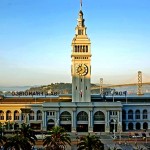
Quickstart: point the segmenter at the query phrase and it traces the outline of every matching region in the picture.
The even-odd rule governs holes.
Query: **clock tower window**
[[[88,52],[88,46],[86,46],[86,52]]]
[[[77,46],[75,46],[75,52],[77,52]]]
[[[79,51],[79,45],[78,47],[78,53]]]
[[[83,35],[83,30],[78,29],[80,30],[78,30],[78,35]]]

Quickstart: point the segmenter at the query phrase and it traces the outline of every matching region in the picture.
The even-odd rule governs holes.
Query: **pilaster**
[[[105,132],[108,132],[106,133],[110,132],[110,124],[108,123],[110,123],[109,119],[110,121],[109,114],[109,110],[106,111],[105,124]]]
[[[88,130],[89,132],[93,132],[93,111],[91,110],[89,110],[89,123]]]
[[[76,132],[76,125],[77,121],[76,116],[76,111],[77,110],[73,109],[72,114],[72,132]]]

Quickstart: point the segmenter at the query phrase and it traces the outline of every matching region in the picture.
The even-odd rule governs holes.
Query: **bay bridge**
[[[138,76],[137,77],[138,79],[136,83],[134,82],[135,83],[131,83],[117,84],[113,85],[115,84],[104,84],[103,82],[103,78],[100,78],[100,82],[99,86],[94,86],[90,89],[92,90],[99,89],[100,90],[100,94],[103,94],[103,90],[107,88],[123,87],[136,86],[137,86],[137,95],[143,95],[144,94],[142,90],[142,86],[145,85],[150,85],[150,82],[142,82],[142,72],[140,71],[138,71]]]

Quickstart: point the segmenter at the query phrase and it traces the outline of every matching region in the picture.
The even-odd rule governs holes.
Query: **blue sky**
[[[0,86],[27,85],[44,85],[57,82],[71,82],[71,42],[75,33],[75,25],[76,27],[79,8],[79,0],[0,0],[0,79]],[[150,76],[150,0],[90,0],[83,0],[83,9],[85,21],[85,25],[87,26],[87,34],[91,40],[92,62],[92,75],[91,79],[92,83],[99,83],[99,78],[103,78],[105,83],[110,83],[117,84],[115,83],[135,82],[138,70],[142,71],[145,76],[149,78]]]

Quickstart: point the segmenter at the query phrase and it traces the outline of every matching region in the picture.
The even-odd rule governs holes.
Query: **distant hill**
[[[71,94],[72,92],[72,84],[70,83],[52,83],[49,85],[45,85],[37,87],[32,87],[28,90],[26,91],[31,91],[34,92],[32,91],[46,92],[50,93],[53,92],[57,92],[59,94]],[[91,84],[91,87],[97,87],[99,86],[95,84]],[[95,90],[96,91],[93,93],[97,93],[98,92],[99,94],[99,90]]]

